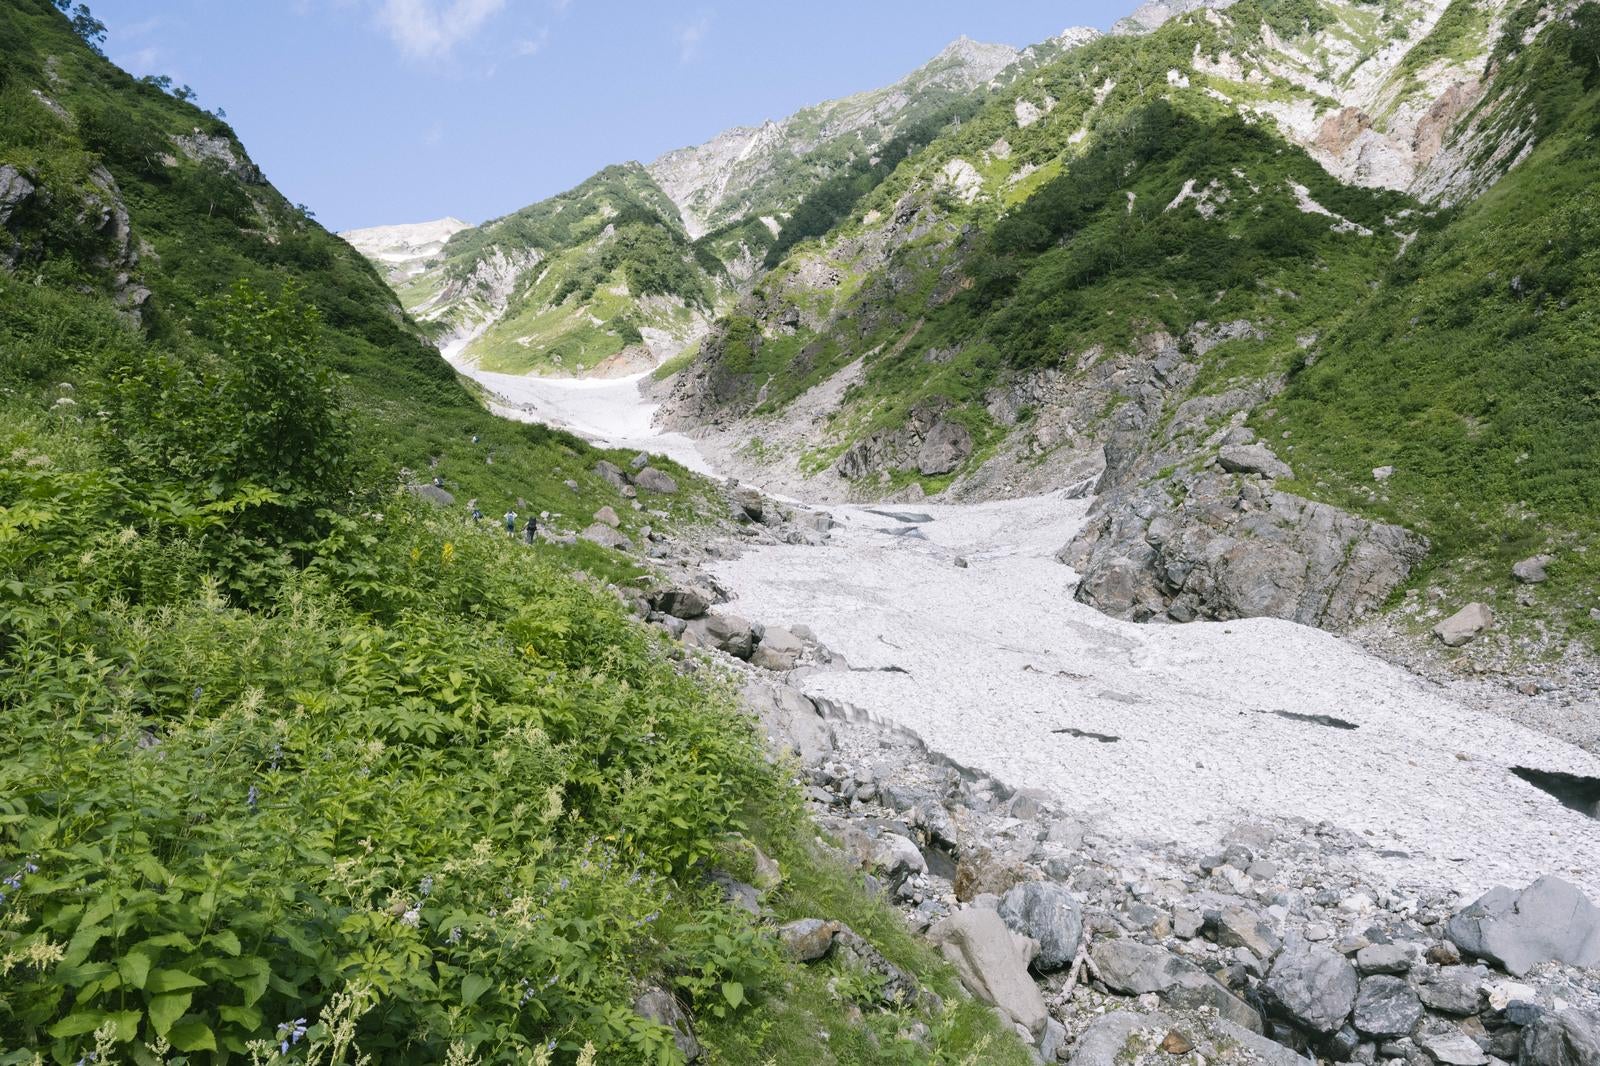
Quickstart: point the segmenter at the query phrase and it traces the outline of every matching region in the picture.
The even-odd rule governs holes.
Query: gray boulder
[[[1474,602],[1435,626],[1432,631],[1447,647],[1461,647],[1475,639],[1483,632],[1493,627],[1494,621],[1491,610],[1484,604]]]
[[[793,669],[804,650],[804,643],[789,630],[770,625],[765,631],[751,659],[754,665],[777,672],[781,672]]]
[[[634,1010],[637,1015],[669,1030],[672,1034],[673,1042],[687,1063],[697,1062],[701,1055],[701,1048],[694,1034],[690,1018],[670,993],[658,987],[650,987],[640,994],[634,1003]]]
[[[1556,560],[1552,555],[1541,554],[1520,561],[1512,567],[1513,577],[1519,582],[1525,584],[1539,584],[1548,580],[1547,567]]]
[[[1464,952],[1496,963],[1518,977],[1542,962],[1554,960],[1581,967],[1600,967],[1600,911],[1579,888],[1560,878],[1547,875],[1519,893],[1503,886],[1493,889],[1451,918],[1446,927],[1446,936]]]
[[[923,476],[937,476],[953,471],[972,454],[973,443],[970,433],[962,423],[943,418],[934,425],[925,438],[917,454],[917,468]]]
[[[1271,1007],[1305,1029],[1322,1034],[1330,1034],[1338,1030],[1353,1009],[1358,989],[1358,978],[1355,970],[1348,960],[1330,948],[1317,944],[1298,942],[1285,947],[1279,955],[1262,987],[1263,997]]]
[[[600,460],[594,465],[594,473],[609,483],[615,488],[620,491],[631,486],[628,477],[617,465],[605,460]]]
[[[631,551],[634,546],[631,540],[626,536],[610,526],[597,522],[584,530],[580,535],[584,539],[602,546],[616,550]]]
[[[1519,1066],[1595,1066],[1600,1063],[1600,1018],[1571,1009],[1554,1012],[1545,1012],[1523,1032]]]
[[[788,955],[795,960],[808,963],[820,960],[826,956],[832,948],[835,935],[841,930],[839,922],[827,921],[812,918],[794,921],[780,926],[777,932],[778,938]]]
[[[1237,905],[1224,908],[1218,917],[1216,936],[1217,942],[1224,946],[1244,947],[1262,961],[1270,960],[1282,943],[1272,925],[1251,908]]]
[[[1422,1002],[1431,1009],[1442,1013],[1465,1016],[1478,1013],[1481,1007],[1483,982],[1486,972],[1482,967],[1458,966],[1443,966],[1416,979],[1414,987]]]
[[[13,165],[0,165],[0,225],[7,224],[17,209],[33,195],[37,188],[34,182],[24,175]]]
[[[1191,1062],[1189,1055],[1179,1056],[1166,1050],[1174,1033],[1194,1044],[1204,1061],[1229,1066],[1312,1066],[1312,1061],[1298,1055],[1290,1049],[1222,1018],[1210,1023],[1200,1018],[1182,1019],[1161,1013],[1118,1011],[1097,1018],[1078,1038],[1067,1061],[1074,1066],[1126,1066],[1131,1063]]]
[[[711,607],[708,597],[697,589],[679,586],[676,586],[657,591],[652,598],[652,606],[661,613],[685,620],[703,617]]]
[[[1358,970],[1363,974],[1404,974],[1410,970],[1415,959],[1415,950],[1411,945],[1402,943],[1370,944],[1358,950],[1355,961]]]
[[[430,483],[410,484],[406,486],[407,491],[437,507],[441,508],[451,506],[455,501],[455,497],[445,489]]]
[[[655,493],[669,495],[675,494],[678,490],[678,483],[669,475],[653,467],[647,466],[637,471],[633,478],[634,483],[638,488]]]
[[[873,854],[873,866],[883,873],[889,884],[897,885],[912,875],[927,872],[926,862],[917,846],[909,839],[898,834],[885,832],[877,839]]]
[[[1090,953],[1106,986],[1114,991],[1129,995],[1168,992],[1186,980],[1205,975],[1194,964],[1154,945],[1149,945],[1130,939],[1116,939],[1098,941]]]
[[[1293,477],[1293,472],[1289,465],[1278,458],[1263,444],[1227,445],[1219,450],[1218,462],[1227,472],[1241,474],[1258,474],[1272,479]]]
[[[1370,1037],[1389,1038],[1410,1035],[1423,1015],[1422,1002],[1403,978],[1385,974],[1368,977],[1361,981],[1354,1009],[1354,1025],[1359,1032]]]
[[[958,912],[933,926],[926,935],[956,971],[964,986],[977,998],[998,1008],[1005,1017],[1026,1029],[1036,1041],[1043,1033],[1049,1016],[1043,997],[1027,969],[1038,949],[1037,942],[1009,930],[996,911],[973,907]]]
[[[741,616],[716,613],[711,613],[691,623],[691,630],[698,631],[709,645],[740,659],[748,660],[753,653],[756,639],[752,624]]]
[[[1039,951],[1034,961],[1035,968],[1041,972],[1049,972],[1069,966],[1075,956],[1082,933],[1082,915],[1080,906],[1065,887],[1051,882],[1025,882],[1010,889],[1001,899],[997,913],[1011,930],[1039,942]]]
[[[1449,1022],[1431,1021],[1423,1025],[1413,1038],[1440,1066],[1488,1066],[1488,1056],[1475,1040],[1464,1031]]]
[[[620,518],[612,507],[608,505],[600,508],[595,512],[594,517],[595,522],[604,524],[614,529],[620,528]]]

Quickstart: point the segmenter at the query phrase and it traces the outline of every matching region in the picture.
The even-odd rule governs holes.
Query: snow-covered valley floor
[[[1600,758],[1453,698],[1448,691],[1327,632],[1271,619],[1143,626],[1111,619],[1071,598],[1076,574],[1053,558],[1081,521],[1090,501],[1047,496],[981,504],[827,508],[838,523],[827,546],[760,546],[713,568],[737,599],[723,608],[764,624],[805,624],[855,669],[809,674],[800,682],[808,693],[844,701],[921,736],[933,750],[1012,785],[1046,789],[1070,808],[1093,814],[1104,832],[1204,848],[1242,818],[1304,818],[1366,835],[1373,878],[1470,892],[1560,872],[1600,897],[1600,824],[1511,774],[1516,766],[1600,777]],[[701,472],[713,472],[691,438],[656,432],[636,378],[605,380],[522,378],[464,369],[504,398],[503,414],[563,426],[607,445],[659,451]]]
[[[1104,831],[1203,847],[1245,817],[1298,817],[1366,834],[1378,877],[1471,891],[1559,872],[1600,894],[1600,824],[1510,774],[1513,765],[1600,777],[1600,760],[1582,750],[1465,706],[1434,685],[1324,631],[1270,619],[1150,626],[1117,621],[1071,599],[1076,575],[1052,556],[1072,535],[1089,503],[1050,496],[983,504],[830,508],[838,523],[828,546],[764,546],[714,568],[739,599],[728,608],[765,623],[807,624],[854,669],[808,675],[806,691],[853,704],[921,736],[930,748],[1018,787],[1043,787],[1071,808],[1094,814]],[[930,522],[903,522],[887,515],[928,515]]]

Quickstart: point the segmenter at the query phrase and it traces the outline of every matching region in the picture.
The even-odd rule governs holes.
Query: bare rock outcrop
[[[1275,489],[1268,477],[1207,470],[1108,496],[1095,515],[1058,557],[1082,574],[1076,598],[1113,615],[1141,621],[1162,618],[1183,622],[1201,618],[1275,617],[1328,628],[1344,626],[1379,605],[1427,552],[1426,540],[1402,528],[1361,518],[1348,512]]]

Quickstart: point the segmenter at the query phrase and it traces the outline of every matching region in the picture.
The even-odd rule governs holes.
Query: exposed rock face
[[[1059,557],[1083,575],[1076,598],[1116,616],[1144,620],[1165,616],[1174,621],[1266,616],[1331,628],[1342,626],[1377,606],[1426,553],[1427,541],[1399,527],[1370,521],[1330,506],[1278,491],[1259,479],[1206,471],[1182,477],[1175,487],[1160,483],[1109,497]]]
[[[926,476],[942,475],[955,470],[972,452],[973,444],[970,434],[965,426],[952,420],[940,420],[931,430],[918,451],[917,464],[920,473]]]
[[[726,130],[704,144],[670,151],[648,165],[649,173],[678,208],[691,239],[752,210],[790,205],[773,203],[786,166],[827,144],[876,143],[889,139],[930,91],[967,93],[987,83],[1019,58],[1019,52],[1007,46],[979,43],[963,37],[950,44],[937,57],[894,85],[806,108],[785,119]]]
[[[1465,953],[1492,961],[1519,977],[1543,961],[1555,960],[1579,966],[1600,967],[1600,907],[1596,907],[1576,886],[1557,877],[1547,875],[1519,893],[1503,886],[1492,890],[1450,919],[1446,935]]]
[[[468,223],[452,217],[423,223],[392,225],[342,231],[339,235],[367,258],[380,265],[391,284],[399,284],[422,273],[438,259],[450,237],[462,230],[470,228]]]
[[[1099,942],[1093,949],[1092,956],[1106,985],[1114,991],[1130,995],[1167,992],[1185,982],[1203,978],[1202,972],[1193,964],[1161,948],[1129,939],[1117,939]]]

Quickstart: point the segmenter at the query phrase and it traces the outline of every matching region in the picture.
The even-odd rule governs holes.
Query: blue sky
[[[1104,28],[1133,8],[1137,0],[968,0],[833,0],[658,3],[644,0],[93,0],[92,9],[109,26],[108,55],[134,74],[167,74],[197,90],[202,107],[222,107],[258,163],[289,199],[309,205],[330,229],[424,220],[452,214],[477,223],[568,188],[608,163],[650,159],[671,148],[701,142],[725,127],[782,117],[806,104],[893,82],[960,35],[1021,46],[1078,24]]]

